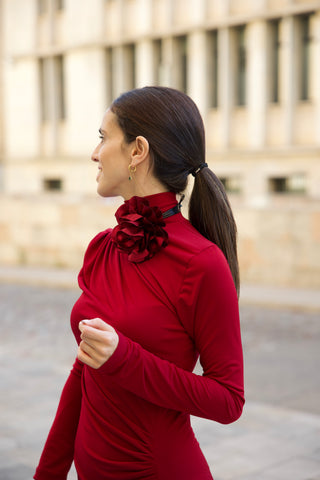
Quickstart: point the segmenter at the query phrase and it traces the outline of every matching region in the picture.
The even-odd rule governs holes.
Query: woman
[[[97,235],[89,245],[79,277],[82,293],[71,313],[72,329],[79,345],[78,356],[63,391],[56,416],[34,478],[38,480],[65,480],[73,459],[80,480],[146,479],[151,480],[200,480],[213,479],[190,425],[190,414],[225,423],[234,422],[241,414],[244,402],[243,391],[243,369],[237,294],[239,284],[236,245],[236,225],[222,185],[205,163],[205,139],[202,119],[193,101],[181,92],[165,87],[146,87],[128,92],[116,99],[105,114],[99,131],[101,140],[91,156],[98,168],[97,189],[101,196],[122,196],[126,202],[116,211],[118,225]],[[189,208],[190,222],[181,215],[176,196],[186,189],[189,173],[195,177]],[[204,376],[192,373],[199,355]]]

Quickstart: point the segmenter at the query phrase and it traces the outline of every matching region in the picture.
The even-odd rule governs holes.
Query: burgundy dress
[[[72,309],[71,322],[76,341],[80,341],[79,323],[82,319],[101,318],[116,329],[119,335],[119,344],[111,358],[99,369],[95,370],[76,361],[62,393],[56,416],[45,446],[34,479],[39,480],[64,480],[74,459],[79,480],[210,480],[212,476],[190,425],[190,414],[222,423],[234,422],[241,414],[244,402],[243,387],[243,364],[237,296],[230,271],[224,256],[216,246],[202,236],[181,214],[176,213],[165,220],[165,227],[156,227],[149,251],[144,249],[139,231],[139,215],[128,215],[126,221],[118,227],[120,231],[107,230],[97,235],[89,245],[79,277],[79,283],[82,293]],[[157,206],[164,212],[177,205],[175,194],[168,192],[145,197],[151,207]],[[203,376],[192,373],[199,355],[203,371]],[[149,254],[144,261],[140,258]]]

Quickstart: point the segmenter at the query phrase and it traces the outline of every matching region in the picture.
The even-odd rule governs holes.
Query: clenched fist
[[[109,325],[99,318],[82,320],[79,324],[79,328],[81,332],[81,340],[78,350],[78,359],[85,364],[95,369],[100,368],[112,355],[118,346],[119,338],[114,328]]]

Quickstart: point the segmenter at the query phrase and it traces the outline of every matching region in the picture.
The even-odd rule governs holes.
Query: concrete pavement
[[[315,289],[294,288],[262,285],[241,284],[241,303],[272,307],[277,307],[300,308],[307,310],[320,311],[320,292]],[[64,269],[57,269],[42,267],[8,266],[4,265],[0,265],[0,282],[22,284],[72,288],[77,288],[77,278],[78,270]]]
[[[247,402],[241,419],[233,425],[223,425],[197,418],[191,419],[196,433],[216,480],[320,480],[320,300],[318,292],[310,291],[243,286],[241,301],[241,317],[245,362],[246,394]],[[76,352],[75,342],[70,331],[68,318],[73,304],[79,293],[76,287],[76,272],[41,269],[20,269],[0,267],[1,340],[0,349],[0,480],[26,480],[31,479],[55,411],[60,393]],[[76,473],[72,471],[67,479],[76,480]]]

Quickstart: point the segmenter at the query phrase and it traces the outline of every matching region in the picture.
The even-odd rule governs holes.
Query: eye
[[[104,141],[104,133],[100,128],[99,130],[99,137],[98,137],[102,143],[103,139]]]

